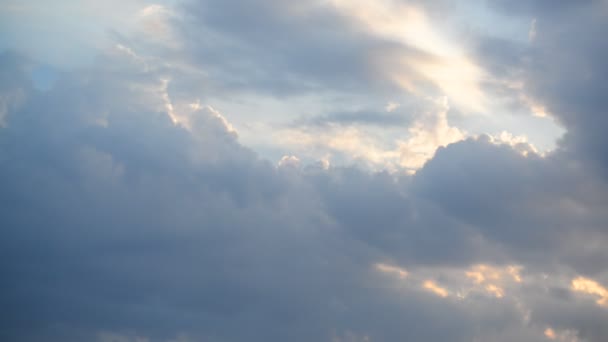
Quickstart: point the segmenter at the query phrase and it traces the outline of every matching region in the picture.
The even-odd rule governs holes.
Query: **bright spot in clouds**
[[[556,335],[553,329],[552,328],[548,328],[544,331],[544,335],[549,339],[554,340],[556,337]]]
[[[448,297],[449,293],[446,289],[440,286],[434,281],[430,280],[427,280],[422,284],[423,288],[433,293],[438,296],[443,298]]]
[[[452,43],[451,39],[440,32],[430,21],[422,8],[407,4],[384,0],[379,1],[347,0],[330,0],[336,7],[361,21],[373,33],[383,38],[396,41],[419,50],[428,55],[422,56],[415,54],[398,57],[397,65],[410,66],[417,72],[432,80],[454,103],[461,107],[478,112],[486,111],[485,96],[480,88],[480,84],[484,77],[482,69],[471,60],[462,49]],[[388,66],[385,72],[407,89],[414,92],[420,91],[408,72],[397,69],[392,69]]]
[[[597,304],[601,306],[608,306],[608,290],[598,282],[584,277],[578,277],[573,279],[571,283],[571,287],[574,292],[579,292],[598,297]]]

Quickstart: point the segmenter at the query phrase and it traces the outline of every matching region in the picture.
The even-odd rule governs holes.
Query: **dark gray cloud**
[[[602,241],[606,240],[604,223],[608,218],[599,207],[608,201],[606,194],[606,184],[594,177],[589,178],[589,171],[580,164],[566,159],[561,150],[542,159],[534,154],[524,157],[516,150],[507,146],[495,146],[484,138],[478,140],[469,140],[440,149],[434,158],[430,161],[416,174],[412,189],[417,196],[431,200],[448,212],[449,216],[457,218],[477,228],[484,237],[506,248],[510,258],[519,258],[522,262],[535,267],[546,267],[555,261],[592,274],[604,272],[605,255],[603,251],[587,248],[590,235]],[[595,258],[597,262],[588,262]]]
[[[373,44],[383,44],[366,37],[366,32],[357,32],[347,19],[307,3],[295,4],[274,1],[268,2],[246,1],[205,1],[201,2],[189,2],[183,6],[186,20],[180,21],[179,28],[186,45],[185,55],[195,64],[202,65],[216,75],[213,79],[231,89],[242,89],[252,91],[267,91],[277,94],[307,91],[326,86],[350,88],[363,86],[359,82],[371,79],[372,72],[366,60],[365,49],[373,49]],[[313,13],[298,13],[298,11],[309,11]]]
[[[605,61],[608,56],[608,45],[603,37],[608,27],[604,16],[607,6],[605,1],[573,11],[572,15],[559,22],[550,17],[539,19],[539,31],[537,44],[533,49],[529,77],[530,91],[546,103],[551,112],[561,120],[568,129],[565,145],[575,156],[581,157],[594,164],[605,174],[607,169],[606,148],[608,144],[603,127],[606,127],[605,95],[608,89],[604,81],[608,72]]]
[[[542,0],[520,1],[496,0],[488,0],[485,2],[500,10],[513,14],[540,15],[560,15],[574,11],[591,4],[601,3],[603,0],[583,0],[579,1],[561,0]]]

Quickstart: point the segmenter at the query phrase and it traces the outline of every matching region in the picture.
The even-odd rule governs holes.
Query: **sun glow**
[[[434,25],[423,10],[414,6],[387,1],[379,1],[371,2],[359,0],[352,1],[340,0],[330,0],[331,4],[348,15],[360,21],[370,32],[385,39],[397,42],[408,48],[404,53],[391,57],[384,55],[376,56],[383,61],[377,64],[384,66],[383,72],[401,86],[414,93],[418,92],[417,84],[426,79],[433,83],[458,106],[478,112],[484,111],[486,99],[480,88],[480,83],[484,77],[483,70],[474,63],[466,54],[463,49],[455,44]],[[420,76],[412,76],[412,71]]]

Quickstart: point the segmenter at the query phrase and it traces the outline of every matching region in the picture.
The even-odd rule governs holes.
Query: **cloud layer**
[[[133,3],[140,24],[109,33],[111,43],[96,51],[94,61],[68,67],[41,60],[31,49],[0,54],[0,298],[3,309],[0,338],[9,341],[185,342],[190,341],[557,341],[602,342],[608,335],[608,260],[606,148],[603,102],[606,46],[604,42],[606,1],[591,1],[573,5],[534,0],[525,5],[501,1],[466,3],[505,20],[534,22],[533,39],[525,28],[524,39],[481,32],[444,34],[446,27],[458,27],[458,13],[469,11],[438,1],[422,3],[313,1],[291,4],[280,1],[208,1],[167,4]],[[555,119],[566,132],[551,151],[541,151],[524,137],[492,129],[508,122]],[[40,87],[40,67],[52,70],[51,86]],[[532,107],[546,109],[546,118],[533,117]],[[411,23],[399,22],[397,14],[410,15]]]

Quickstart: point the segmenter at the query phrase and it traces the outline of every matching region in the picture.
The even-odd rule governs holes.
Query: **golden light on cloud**
[[[481,264],[473,266],[471,270],[465,273],[467,277],[472,279],[479,284],[484,282],[487,280],[498,280],[500,277],[500,271],[488,265]]]
[[[545,117],[549,116],[548,110],[547,110],[546,106],[534,99],[522,93],[520,96],[521,101],[527,106],[532,114],[533,115],[537,117]]]
[[[608,289],[607,289],[599,283],[591,279],[583,277],[579,277],[572,280],[571,285],[571,289],[576,292],[580,292],[599,297],[596,303],[601,306],[608,306]]]
[[[357,159],[361,159],[388,170],[395,170],[402,168],[408,173],[413,174],[435,155],[436,149],[467,138],[467,133],[454,126],[450,126],[447,116],[450,108],[447,97],[443,96],[437,99],[426,99],[432,107],[411,123],[408,129],[408,138],[395,140],[392,146],[384,144],[381,138],[364,128],[358,127],[344,127],[330,124],[321,131],[317,130],[292,128],[279,131],[274,135],[282,144],[303,147],[310,149],[325,149],[335,152],[343,153]],[[383,110],[392,111],[399,107],[397,103],[390,102]]]
[[[481,69],[463,55],[455,55],[453,56],[443,56],[435,60],[425,60],[421,59],[413,60],[412,63],[416,70],[431,80],[456,104],[467,109],[481,112],[485,110],[485,100],[484,95],[478,84],[482,77]]]
[[[476,284],[480,284],[484,282],[485,281],[485,277],[482,272],[476,271],[467,271],[465,274],[468,278],[472,279]]]
[[[400,156],[399,150],[387,149],[382,145],[380,141],[366,132],[356,127],[350,127],[344,128],[330,126],[327,130],[321,131],[293,128],[282,130],[275,133],[275,137],[281,144],[300,148],[302,153],[319,150],[323,155],[327,156],[328,152],[334,152],[346,154],[354,159],[360,159],[381,167],[392,170],[394,169],[393,164],[396,164]]]
[[[432,158],[438,148],[462,140],[466,137],[466,133],[456,127],[450,126],[447,117],[447,113],[449,109],[448,99],[444,97],[434,102],[438,107],[435,111],[427,113],[421,118],[417,120],[408,128],[409,134],[409,139],[399,142],[400,160],[400,165],[413,173],[424,165],[426,161]]]
[[[574,330],[556,330],[551,327],[547,327],[544,331],[543,334],[546,339],[554,341],[567,342],[579,342],[578,333]]]
[[[462,47],[455,44],[454,40],[442,33],[421,8],[406,4],[383,0],[376,1],[350,0],[327,0],[331,5],[359,21],[372,33],[385,39],[401,43],[405,46],[417,49],[420,53],[404,53],[398,57],[378,56],[383,62],[387,76],[409,91],[416,92],[416,85],[417,77],[412,76],[412,71],[431,81],[458,106],[479,112],[484,111],[487,102],[480,86],[481,81],[485,78],[483,69],[474,63],[467,55]]]
[[[395,266],[382,263],[378,263],[374,265],[376,269],[381,272],[390,274],[395,275],[401,279],[405,279],[408,275],[408,271],[402,268]]]
[[[551,340],[557,339],[556,338],[556,336],[555,331],[551,328],[547,328],[544,332],[545,337]]]
[[[507,271],[511,276],[515,282],[520,283],[522,282],[522,279],[520,275],[520,272],[522,268],[521,266],[509,266],[507,269]]]
[[[478,289],[488,293],[497,298],[503,298],[505,294],[504,286],[508,286],[509,282],[522,283],[523,281],[520,274],[522,266],[511,265],[503,268],[491,266],[491,265],[480,264],[474,266],[469,270],[465,272],[465,276],[478,286],[484,285]]]
[[[504,297],[504,289],[496,285],[492,284],[488,284],[485,288],[487,292],[494,295],[496,298],[500,298]]]
[[[423,288],[431,292],[440,297],[444,298],[448,297],[449,293],[446,289],[441,287],[433,281],[431,280],[426,280],[423,284]]]

